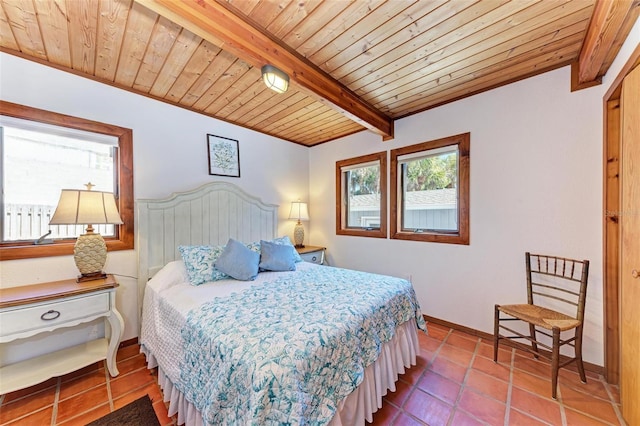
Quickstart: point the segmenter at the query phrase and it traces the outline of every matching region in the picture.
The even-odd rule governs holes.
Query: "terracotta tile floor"
[[[374,425],[579,425],[624,425],[620,412],[618,387],[605,383],[601,377],[588,372],[588,384],[581,384],[577,373],[563,369],[561,373],[557,402],[550,398],[549,365],[519,351],[501,348],[498,365],[492,361],[492,343],[476,337],[429,323],[430,336],[420,334],[421,351],[417,365],[402,375],[396,385],[397,389],[385,397],[383,406],[374,416]],[[111,379],[102,362],[62,377],[49,380],[39,385],[0,397],[0,425],[84,425],[148,393],[162,426],[175,424],[175,419],[169,418],[158,387],[155,371],[146,369],[144,356],[138,353],[139,345],[130,345],[118,351],[119,376]]]

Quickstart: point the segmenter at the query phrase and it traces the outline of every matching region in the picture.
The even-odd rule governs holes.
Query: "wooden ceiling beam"
[[[186,29],[256,67],[270,64],[285,72],[301,87],[313,97],[337,110],[364,127],[382,136],[385,141],[393,138],[394,126],[393,119],[362,100],[353,92],[306,59],[226,6],[213,0],[134,0],[149,9],[182,26]]]
[[[640,0],[596,0],[593,13],[579,57],[577,71],[573,70],[574,74],[577,74],[577,89],[587,87],[600,83],[602,75],[609,65],[603,67],[611,49],[620,48],[615,46],[618,35],[626,20],[637,18]]]

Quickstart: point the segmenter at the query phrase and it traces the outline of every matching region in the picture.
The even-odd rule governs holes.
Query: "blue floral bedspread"
[[[337,410],[337,404],[361,383],[365,368],[376,360],[383,344],[390,340],[399,325],[414,318],[420,328],[426,330],[414,290],[409,282],[403,279],[329,267],[320,267],[296,273],[295,280],[284,278],[206,303],[190,312],[182,332],[184,358],[180,364],[181,376],[177,386],[200,411],[205,422],[217,425],[280,425],[289,424],[322,425],[330,421]]]

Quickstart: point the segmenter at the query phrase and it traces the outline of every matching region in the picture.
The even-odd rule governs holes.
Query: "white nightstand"
[[[304,261],[321,265],[325,263],[325,252],[326,248],[317,246],[305,246],[303,247],[296,247],[297,252],[299,253],[301,257]]]
[[[50,378],[65,374],[102,360],[106,360],[109,372],[113,377],[119,374],[116,364],[116,352],[121,339],[124,326],[123,320],[115,305],[115,293],[118,282],[110,275],[103,279],[77,283],[75,279],[46,283],[0,289],[0,344],[4,345],[16,340],[30,337],[45,332],[54,332],[59,329],[79,325],[102,317],[110,324],[110,337],[94,340],[72,347],[38,356],[19,362],[0,367],[0,394],[4,394],[34,385]]]

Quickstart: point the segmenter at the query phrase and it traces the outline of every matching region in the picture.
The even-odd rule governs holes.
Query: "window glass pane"
[[[386,176],[387,158],[387,152],[378,152],[357,157],[336,161],[336,234],[364,237],[381,238],[387,238],[387,180]]]
[[[401,162],[402,188],[402,230],[425,230],[445,232],[458,232],[458,156],[457,149],[453,148],[430,155],[428,154],[406,160]]]
[[[91,182],[95,190],[115,192],[115,158],[118,141],[117,137],[111,137],[112,143],[90,141],[81,137],[76,133],[65,133],[64,129],[27,129],[4,125],[2,129],[2,187],[3,191],[2,208],[2,241],[12,241],[36,239],[50,230],[53,232],[46,238],[73,238],[84,232],[85,225],[47,225],[55,209],[62,189],[85,189],[84,184]],[[115,225],[95,225],[96,231],[105,236],[114,236]],[[101,134],[98,139],[105,139]]]
[[[353,168],[344,172],[345,192],[347,198],[346,203],[347,205],[346,226],[350,228],[380,229],[380,223],[381,196],[380,183],[380,165],[376,164],[363,167]]]

